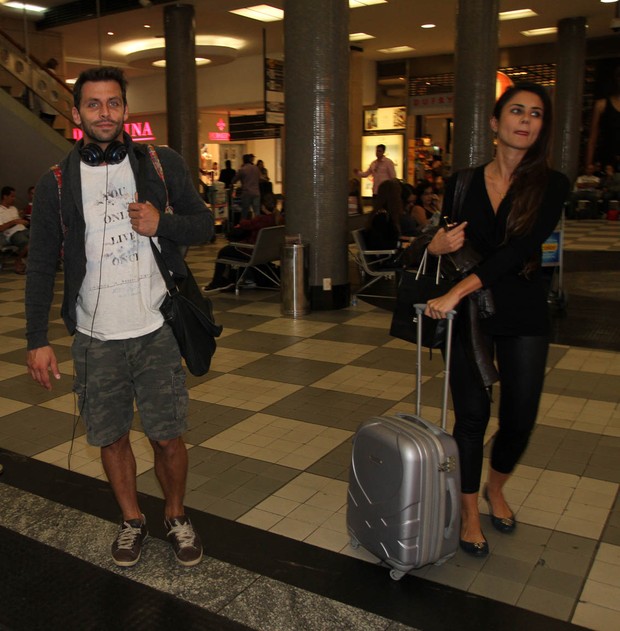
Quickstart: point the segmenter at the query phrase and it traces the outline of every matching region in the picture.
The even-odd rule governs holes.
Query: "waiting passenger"
[[[228,236],[229,241],[251,244],[255,244],[259,233],[263,228],[284,224],[284,218],[283,213],[276,209],[275,197],[272,196],[273,200],[269,202],[267,206],[263,206],[265,212],[249,219],[243,219],[236,225]],[[223,263],[216,262],[212,281],[202,289],[207,293],[216,293],[232,289],[236,285],[232,275],[233,271],[230,265]],[[247,249],[237,247],[230,244],[223,247],[218,251],[217,258],[236,259],[242,261],[249,260],[250,256]],[[254,283],[250,281],[253,287]]]
[[[15,188],[8,186],[4,186],[1,191],[0,210],[0,231],[4,244],[15,246],[18,250],[15,265],[15,273],[22,275],[26,273],[26,266],[23,259],[27,256],[29,243],[29,231],[27,227],[28,221],[22,218],[18,210],[15,206]]]

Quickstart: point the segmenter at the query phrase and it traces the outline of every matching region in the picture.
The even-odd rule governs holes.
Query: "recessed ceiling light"
[[[210,59],[199,57],[195,57],[195,66],[203,66],[212,63]],[[152,62],[152,65],[158,68],[166,68],[166,59],[161,59]]]
[[[267,5],[264,4],[228,11],[234,14],[265,22],[269,22],[282,20],[284,15],[283,10]]]
[[[519,10],[505,11],[499,13],[499,20],[502,21],[527,18],[530,17],[534,17],[538,15],[537,13],[530,9],[517,9]]]
[[[398,53],[414,51],[416,49],[406,45],[404,46],[399,46],[381,49],[378,50],[378,52],[389,54],[394,53]]]
[[[349,8],[356,8],[378,4],[385,3],[388,1],[386,0],[349,0]]]
[[[110,31],[108,31],[107,34],[109,36],[113,36],[114,34],[114,32]]]
[[[614,3],[618,1],[619,0],[601,0],[602,3]]]
[[[421,28],[426,29],[431,29],[436,27],[436,25],[432,23],[427,23],[429,24],[425,24],[421,25]]]
[[[47,10],[45,7],[41,7],[36,5],[29,4],[25,4],[20,2],[5,2],[3,6],[16,9],[24,10],[37,13],[41,13]]]
[[[544,35],[553,34],[557,32],[557,27],[547,27],[545,28],[532,29],[528,30],[522,31],[520,33],[528,37],[533,36],[540,36]]]
[[[151,28],[151,25],[149,24],[144,24],[144,26],[143,24],[144,28],[149,29]]]
[[[367,40],[375,38],[375,36],[361,32],[359,33],[353,33],[349,35],[349,41],[360,41]]]

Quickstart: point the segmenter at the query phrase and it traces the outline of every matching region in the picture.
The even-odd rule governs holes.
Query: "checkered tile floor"
[[[345,511],[350,439],[363,418],[378,414],[414,410],[414,346],[389,337],[389,313],[360,301],[356,306],[336,312],[315,312],[298,321],[280,316],[279,293],[267,290],[244,290],[239,297],[225,292],[213,298],[217,320],[225,326],[209,375],[199,378],[189,376],[190,408],[188,441],[190,464],[186,504],[191,507],[374,563],[378,561],[366,552],[352,549],[346,532]],[[460,554],[441,567],[427,567],[415,573],[433,581],[595,629],[620,628],[620,505],[617,498],[620,481],[620,353],[554,344],[548,362],[548,373],[537,428],[525,457],[508,484],[507,497],[520,523],[515,535],[507,538],[487,528],[492,554],[483,561]],[[70,342],[59,316],[60,286],[52,314],[51,339],[61,364],[63,377],[50,394],[32,383],[24,368],[23,278],[14,274],[8,261],[0,272],[0,447],[64,468],[104,479],[97,449],[87,446],[81,423],[75,419]],[[572,221],[565,226],[565,249],[620,251],[620,224],[603,221]],[[136,418],[131,437],[137,458],[139,491],[162,497],[153,472],[153,455]],[[439,354],[423,358],[425,417],[438,421],[442,370]],[[188,260],[199,283],[206,284],[211,277],[215,255],[223,243],[220,236],[213,245],[192,249]],[[493,419],[486,436],[489,441],[497,425]]]

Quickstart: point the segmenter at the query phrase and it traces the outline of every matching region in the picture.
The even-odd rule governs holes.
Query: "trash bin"
[[[296,317],[307,315],[310,311],[308,268],[309,262],[309,245],[306,241],[301,243],[284,243],[281,258],[281,314]]]

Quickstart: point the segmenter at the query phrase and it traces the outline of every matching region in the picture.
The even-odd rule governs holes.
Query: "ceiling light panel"
[[[387,0],[349,0],[349,8],[357,8],[365,6],[375,5],[378,4],[387,3]]]
[[[415,50],[416,49],[409,46],[397,46],[395,47],[380,49],[379,48],[378,52],[389,54],[398,53],[410,52]]]
[[[353,33],[349,35],[349,41],[362,41],[366,40],[373,39],[376,37],[374,36],[369,34],[363,33]]]
[[[553,34],[557,32],[557,27],[547,27],[543,28],[533,29],[521,31],[521,34],[527,36],[527,37],[540,36],[546,35]]]
[[[499,20],[504,21],[534,17],[538,15],[537,13],[530,9],[517,9],[519,10],[505,11],[499,13]]]
[[[267,5],[263,4],[229,11],[231,13],[252,19],[265,22],[270,22],[282,20],[284,15],[283,10]]]
[[[5,7],[22,10],[24,10],[36,13],[42,13],[48,10],[44,7],[42,7],[35,5],[30,4],[26,4],[19,2],[6,2],[2,4]]]

